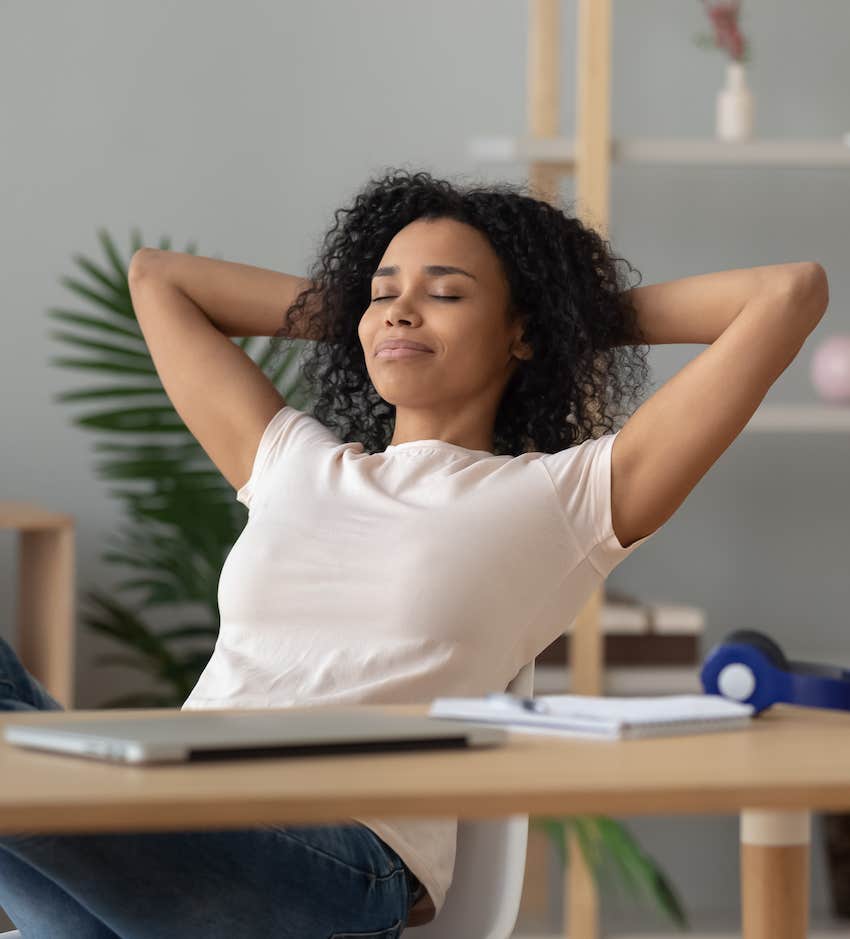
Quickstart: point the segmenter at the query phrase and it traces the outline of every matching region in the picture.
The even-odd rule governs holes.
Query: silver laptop
[[[16,719],[4,725],[4,739],[12,745],[121,763],[175,763],[191,761],[270,756],[292,756],[494,746],[506,743],[509,734],[502,728],[425,716],[392,714],[369,708],[323,706],[299,711],[283,708],[227,713],[195,710],[171,712],[160,715],[139,715],[105,720],[41,719],[31,722]]]

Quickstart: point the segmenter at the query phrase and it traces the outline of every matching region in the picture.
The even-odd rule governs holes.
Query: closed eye
[[[463,297],[456,296],[452,296],[430,295],[433,299],[444,300],[459,300]],[[385,296],[381,297],[373,298],[373,302],[377,302],[388,299],[394,298],[390,296]]]

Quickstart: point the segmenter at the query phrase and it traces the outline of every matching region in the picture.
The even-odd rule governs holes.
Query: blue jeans
[[[363,824],[263,826],[244,829],[89,834],[0,834],[0,904],[26,939],[219,939],[243,936],[247,939],[398,939],[407,924],[410,907],[425,890],[395,851]],[[64,710],[20,662],[10,645],[0,637],[0,711]],[[67,757],[56,755],[56,771],[61,774]]]

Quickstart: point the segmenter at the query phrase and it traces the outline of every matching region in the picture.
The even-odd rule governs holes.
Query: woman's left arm
[[[829,295],[826,273],[821,265],[807,262],[790,276],[778,278],[752,295],[718,337],[638,408],[616,436],[611,456],[612,496],[612,519],[616,535],[624,546],[657,530],[676,511],[704,475],[744,429],[773,384],[794,359],[827,310]]]
[[[765,289],[779,285],[810,267],[814,262],[792,262],[702,274],[665,282],[632,288],[626,294],[636,307],[638,326],[649,345],[680,343],[713,343],[739,314],[748,300]],[[615,345],[637,344],[638,338],[630,338]]]

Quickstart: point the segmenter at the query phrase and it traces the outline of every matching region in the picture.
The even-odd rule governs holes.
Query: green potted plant
[[[217,587],[224,560],[247,522],[247,509],[234,499],[232,489],[185,426],[164,391],[135,316],[127,279],[129,257],[144,244],[140,232],[133,230],[128,261],[123,260],[106,230],[97,231],[107,261],[101,265],[79,254],[73,258],[90,280],[62,276],[60,281],[79,298],[96,307],[94,313],[55,307],[47,314],[78,331],[52,330],[51,336],[86,352],[84,357],[54,357],[50,363],[106,378],[106,383],[58,394],[53,400],[86,404],[87,411],[73,419],[77,425],[97,432],[104,438],[93,445],[102,458],[95,468],[101,478],[117,485],[109,493],[124,501],[129,522],[102,553],[102,560],[129,570],[111,594],[94,589],[84,592],[91,609],[81,611],[82,623],[112,640],[125,651],[97,656],[95,664],[125,666],[148,674],[159,687],[153,690],[123,694],[97,705],[104,708],[139,707],[180,708],[210,658],[218,631]],[[609,818],[531,818],[531,825],[544,828],[557,845],[562,863],[567,864],[566,832],[575,831],[584,857],[602,889],[613,884],[612,871],[636,898],[652,901],[678,925],[687,925],[683,909],[669,881],[651,858],[644,854],[625,827]],[[308,410],[310,403],[299,383],[298,357],[304,340],[295,340],[269,377],[293,407]],[[166,607],[187,618],[167,629],[154,629],[150,621]],[[256,361],[265,371],[273,357],[270,344]],[[234,340],[248,353],[256,336]],[[117,596],[125,592],[141,592],[135,603]],[[162,238],[158,247],[170,250],[170,239]]]

